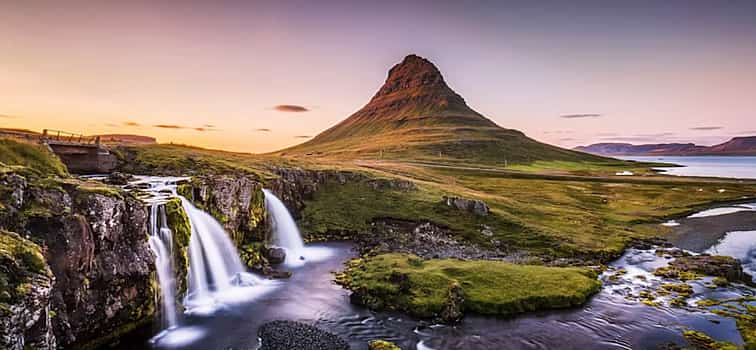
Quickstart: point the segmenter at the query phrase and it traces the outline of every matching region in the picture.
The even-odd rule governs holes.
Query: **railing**
[[[42,136],[42,141],[46,143],[64,143],[68,144],[91,145],[100,145],[100,136],[86,136],[82,134],[77,134],[58,130],[44,129]]]

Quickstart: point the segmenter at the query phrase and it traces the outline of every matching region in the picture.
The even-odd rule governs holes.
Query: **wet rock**
[[[285,321],[281,320],[266,323],[261,326],[258,331],[258,336],[261,340],[261,345],[260,350],[326,350],[349,350],[349,344],[338,336],[334,334],[304,323],[292,321]]]
[[[398,346],[388,341],[382,340],[374,340],[369,342],[368,347],[369,350],[402,350]]]
[[[265,256],[269,263],[274,264],[280,264],[284,262],[286,258],[286,250],[282,248],[278,247],[269,247],[265,249]]]
[[[121,186],[124,186],[134,179],[132,175],[119,172],[113,172],[106,178],[105,182],[109,184]]]
[[[660,237],[652,237],[648,238],[631,238],[630,242],[628,243],[628,247],[635,248],[641,250],[649,250],[653,249],[657,247],[672,247],[672,244],[664,238]]]
[[[483,216],[488,215],[489,211],[489,208],[485,202],[479,200],[456,197],[450,197],[444,196],[443,200],[447,206],[462,210],[478,215]]]
[[[262,183],[258,179],[248,176],[213,175],[193,177],[189,184],[180,185],[178,189],[180,194],[190,200],[199,208],[206,211],[216,218],[230,234],[237,247],[253,242],[260,242],[265,240],[268,229],[266,225],[266,216]]]
[[[742,282],[752,284],[752,277],[743,271],[740,260],[726,256],[698,255],[696,256],[682,256],[669,263],[670,268],[685,272],[691,272],[709,276],[722,277],[732,282]]]
[[[365,179],[365,176],[359,173],[347,171],[321,170],[308,170],[297,168],[274,168],[273,171],[279,177],[268,182],[269,189],[281,199],[289,210],[295,219],[299,219],[301,211],[304,207],[304,202],[313,198],[314,193],[324,184],[328,182],[333,182],[344,185],[348,182],[357,182]]]

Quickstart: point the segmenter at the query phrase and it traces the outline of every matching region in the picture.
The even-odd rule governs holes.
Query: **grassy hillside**
[[[68,173],[65,166],[58,157],[42,145],[20,142],[4,138],[0,138],[0,168],[4,167],[21,167],[26,168],[43,175],[49,175],[66,176]]]

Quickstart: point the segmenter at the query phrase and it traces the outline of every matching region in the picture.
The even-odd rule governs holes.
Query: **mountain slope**
[[[599,143],[586,146],[580,146],[575,148],[575,150],[599,155],[616,156],[622,155],[629,156],[677,155],[682,156],[709,155],[756,155],[756,136],[748,137],[736,137],[724,143],[712,146],[700,146],[692,143],[648,144],[636,145],[624,143]]]
[[[590,161],[605,161],[602,158],[541,143],[529,138],[519,131],[500,127],[490,120],[468,107],[464,99],[447,85],[441,73],[430,61],[415,55],[409,55],[400,63],[391,68],[385,83],[367,105],[343,121],[302,144],[275,153],[279,155],[342,158],[374,158],[443,162],[457,162],[487,164],[526,163],[538,160]]]

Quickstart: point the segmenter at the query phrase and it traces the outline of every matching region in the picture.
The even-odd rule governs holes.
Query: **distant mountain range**
[[[598,143],[586,146],[580,146],[573,149],[575,150],[597,155],[612,156],[656,156],[654,155],[683,156],[722,155],[727,156],[756,156],[756,136],[749,136],[745,137],[736,137],[724,143],[712,146],[702,146],[691,143],[642,144],[640,145],[635,145],[627,143]]]
[[[425,58],[410,54],[401,62],[392,67],[384,84],[365,106],[338,124],[326,130],[307,142],[276,152],[279,155],[299,157],[323,157],[345,159],[392,159],[421,161],[487,164],[525,163],[539,160],[588,161],[609,161],[607,159],[542,143],[528,137],[520,131],[501,127],[468,106],[463,98],[449,87],[437,67]]]

